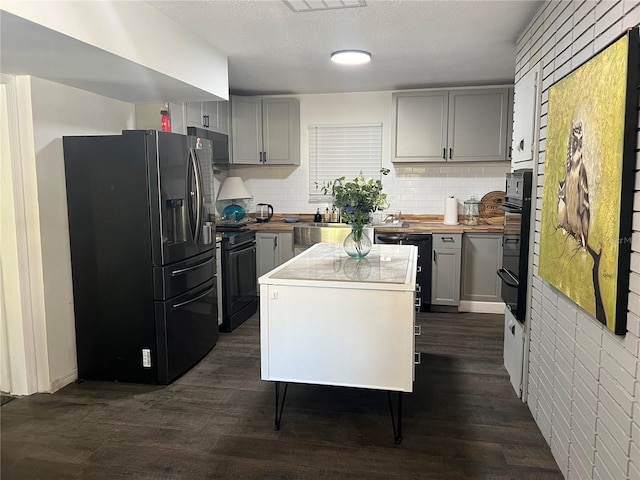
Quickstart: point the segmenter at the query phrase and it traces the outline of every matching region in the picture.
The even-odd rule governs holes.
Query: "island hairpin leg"
[[[286,397],[288,387],[288,383],[285,383],[285,386],[281,401],[280,400],[280,382],[275,382],[275,419],[274,430],[278,431],[280,430],[280,426],[282,415],[282,413]]]
[[[396,429],[396,424],[394,412],[391,397],[391,391],[387,391],[388,396],[388,400],[391,417],[395,443],[399,445],[402,441],[402,392],[398,392],[397,427]]]

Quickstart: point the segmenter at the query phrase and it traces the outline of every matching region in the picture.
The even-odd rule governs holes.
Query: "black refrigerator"
[[[205,224],[203,168],[211,164],[212,147],[208,139],[165,132],[132,130],[109,136],[76,136],[63,138],[73,285],[78,371],[78,379],[157,384],[169,384],[193,366],[214,347],[218,338],[215,244],[210,225]]]

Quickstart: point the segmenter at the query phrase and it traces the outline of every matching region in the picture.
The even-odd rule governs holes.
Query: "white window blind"
[[[310,166],[309,174],[310,186],[309,190],[311,199],[321,200],[327,197],[322,194],[321,186],[343,176],[350,181],[362,172],[365,178],[381,178],[380,170],[382,166],[382,123],[368,124],[314,125],[309,125],[309,144]]]

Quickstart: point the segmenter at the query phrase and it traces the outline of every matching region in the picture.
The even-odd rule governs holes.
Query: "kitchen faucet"
[[[385,218],[383,223],[387,223],[388,220],[391,219],[393,224],[397,224],[401,223],[401,211],[398,211],[392,214],[387,214]]]

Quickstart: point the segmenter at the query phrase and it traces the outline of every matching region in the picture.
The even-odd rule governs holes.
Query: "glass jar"
[[[464,201],[464,218],[463,223],[467,225],[479,225],[479,201],[477,201],[473,195],[468,200]]]

